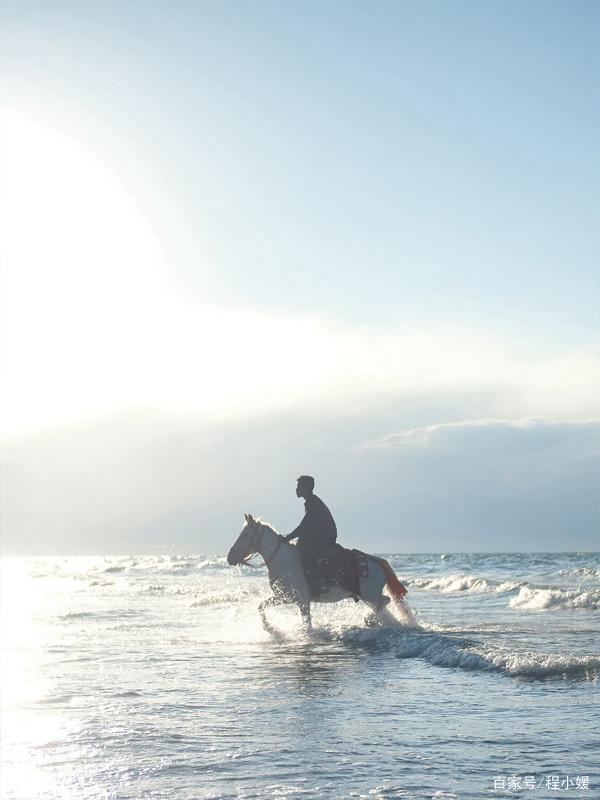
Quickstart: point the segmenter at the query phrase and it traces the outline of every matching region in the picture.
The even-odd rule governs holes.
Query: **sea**
[[[566,551],[561,553],[492,553],[384,554],[408,590],[405,607],[391,613],[382,626],[365,626],[366,607],[351,600],[313,606],[314,631],[306,633],[294,608],[271,609],[273,635],[262,630],[256,606],[270,594],[265,568],[229,567],[223,554],[26,558],[6,557],[1,560],[2,759],[0,789],[2,800],[76,800],[276,798],[521,798],[600,798],[600,554]]]

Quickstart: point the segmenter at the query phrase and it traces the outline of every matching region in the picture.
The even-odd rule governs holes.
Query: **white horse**
[[[250,557],[258,553],[267,565],[269,581],[274,594],[258,606],[264,628],[269,632],[273,631],[265,615],[265,609],[272,606],[289,603],[298,604],[305,626],[311,628],[311,617],[310,608],[311,596],[302,565],[298,548],[287,541],[266,523],[255,519],[250,514],[245,514],[246,524],[228,553],[227,560],[230,565],[247,564]],[[407,590],[402,586],[389,563],[384,559],[365,554],[362,573],[359,578],[359,597],[370,607],[371,613],[366,620],[372,625],[391,599],[381,592],[385,585],[404,615],[408,613],[401,600]],[[354,595],[339,585],[333,585],[317,598],[316,602],[336,602]]]

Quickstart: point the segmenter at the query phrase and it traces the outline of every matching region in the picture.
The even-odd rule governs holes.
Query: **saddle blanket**
[[[321,574],[330,584],[338,584],[349,592],[357,599],[359,594],[359,579],[369,577],[369,571],[367,555],[358,550],[345,548],[335,542],[318,560]]]

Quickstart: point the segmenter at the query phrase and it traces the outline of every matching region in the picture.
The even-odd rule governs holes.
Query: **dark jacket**
[[[285,538],[289,540],[298,537],[298,547],[319,551],[334,543],[337,537],[337,528],[331,513],[323,501],[317,496],[312,493],[305,501],[305,514],[299,526]]]

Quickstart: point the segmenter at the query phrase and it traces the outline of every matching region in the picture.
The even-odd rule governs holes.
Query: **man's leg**
[[[318,596],[321,592],[318,569],[315,561],[316,555],[313,548],[305,545],[300,550],[300,554],[305,576],[310,590],[311,596]]]

